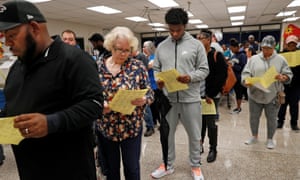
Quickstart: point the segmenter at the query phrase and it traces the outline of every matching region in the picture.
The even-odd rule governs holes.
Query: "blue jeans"
[[[153,129],[154,127],[153,117],[152,114],[151,109],[149,105],[146,105],[145,110],[144,121],[145,119],[146,124],[146,128],[149,129]]]

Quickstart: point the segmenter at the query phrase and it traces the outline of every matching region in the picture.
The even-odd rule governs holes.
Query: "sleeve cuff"
[[[48,133],[51,134],[57,132],[59,128],[59,123],[58,118],[59,120],[58,114],[51,114],[46,116],[47,118],[48,129]]]

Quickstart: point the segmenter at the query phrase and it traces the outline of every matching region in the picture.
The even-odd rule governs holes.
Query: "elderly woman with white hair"
[[[105,36],[104,47],[111,52],[111,56],[105,59],[103,59],[99,65],[99,72],[100,82],[104,88],[104,109],[103,116],[98,121],[98,127],[101,134],[99,140],[103,146],[103,154],[106,159],[108,171],[107,178],[109,180],[117,180],[121,179],[120,174],[120,160],[122,155],[125,179],[130,180],[140,180],[140,167],[139,163],[140,159],[142,127],[143,127],[144,110],[145,106],[153,101],[153,94],[149,83],[148,74],[142,62],[138,60],[130,58],[131,52],[136,50],[138,45],[138,41],[131,30],[126,27],[115,27]],[[133,90],[150,89],[143,98],[138,98],[132,101],[131,103],[136,106],[132,114],[128,115],[113,111],[108,107],[111,101],[119,89]]]

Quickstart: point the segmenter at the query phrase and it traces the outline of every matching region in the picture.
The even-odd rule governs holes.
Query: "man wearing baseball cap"
[[[278,121],[277,128],[283,128],[287,107],[289,104],[290,120],[290,126],[293,131],[298,131],[300,130],[298,126],[299,108],[300,88],[300,83],[299,85],[300,79],[300,66],[298,65],[299,66],[291,67],[291,69],[293,73],[293,77],[291,83],[288,85],[284,85],[284,91],[286,95],[286,99],[285,103],[280,106],[280,109],[278,115]],[[298,37],[294,35],[291,35],[286,38],[286,51],[289,52],[297,51]]]
[[[282,84],[288,84],[291,80],[293,75],[286,61],[283,56],[277,54],[275,50],[276,42],[274,36],[269,35],[264,37],[261,43],[262,50],[259,54],[252,56],[248,62],[243,70],[242,75],[242,81],[247,88],[248,86],[249,104],[249,115],[250,127],[252,135],[250,139],[245,142],[245,144],[250,145],[258,142],[258,131],[260,119],[263,109],[267,120],[267,138],[266,147],[269,149],[274,149],[275,145],[273,139],[276,130],[277,122],[277,114],[280,106],[277,100],[277,95],[279,91],[281,91]],[[271,84],[267,89],[268,90],[263,90],[255,85],[250,83],[246,81],[247,78],[252,77],[261,77],[270,67],[275,67],[278,74],[273,78],[277,80]]]
[[[18,129],[24,138],[18,145],[12,145],[20,178],[23,180],[63,180],[67,179],[96,180],[95,162],[93,153],[92,122],[100,116],[102,111],[103,99],[102,90],[99,81],[96,64],[88,54],[77,48],[66,44],[59,38],[52,39],[48,32],[45,18],[35,5],[26,1],[17,0],[19,1],[8,1],[0,6],[0,30],[4,33],[5,39],[5,44],[18,59],[11,68],[6,80],[4,91],[6,101],[6,105],[2,115],[8,117],[14,117],[14,127]]]

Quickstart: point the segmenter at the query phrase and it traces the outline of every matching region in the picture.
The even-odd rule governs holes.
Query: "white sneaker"
[[[204,177],[200,168],[201,167],[193,167],[191,170],[192,176],[194,180],[204,180]]]
[[[165,166],[163,162],[159,167],[159,168],[155,170],[155,171],[151,173],[151,176],[156,179],[158,179],[165,176],[173,173],[174,171],[174,167],[170,166],[167,166],[167,170],[165,170]]]
[[[275,147],[275,145],[272,139],[268,139],[266,145],[267,148],[270,149],[274,149]]]
[[[249,140],[245,141],[245,144],[249,145],[254,144],[258,142],[257,138],[253,137],[252,136]]]

